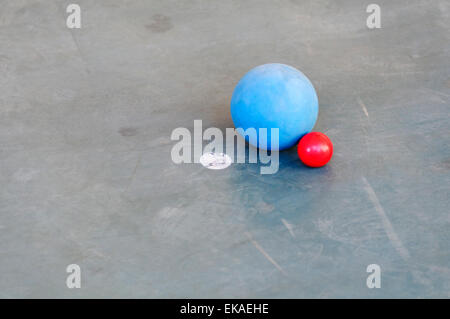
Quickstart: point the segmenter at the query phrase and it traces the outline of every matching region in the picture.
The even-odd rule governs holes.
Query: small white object
[[[231,165],[232,161],[230,157],[226,154],[222,153],[217,153],[210,152],[203,154],[200,158],[200,163],[205,167],[209,169],[224,169]]]

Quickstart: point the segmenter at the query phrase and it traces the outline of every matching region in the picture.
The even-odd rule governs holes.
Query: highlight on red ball
[[[297,148],[298,155],[301,161],[306,165],[310,167],[321,167],[327,164],[330,160],[332,156],[333,152],[333,145],[331,141],[328,136],[320,132],[310,132],[302,137],[299,142]]]

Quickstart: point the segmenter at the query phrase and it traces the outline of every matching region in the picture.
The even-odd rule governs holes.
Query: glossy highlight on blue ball
[[[279,134],[278,149],[281,150],[289,148],[295,145],[301,137],[311,131],[315,124],[318,116],[318,100],[316,92],[312,84],[304,74],[293,67],[284,64],[272,63],[258,66],[249,71],[239,82],[235,88],[231,101],[231,114],[235,127],[244,129],[255,128],[257,136],[243,136],[252,146],[270,149],[277,149],[276,141],[271,141],[271,128],[279,128]],[[267,128],[267,134],[260,134],[260,128]]]

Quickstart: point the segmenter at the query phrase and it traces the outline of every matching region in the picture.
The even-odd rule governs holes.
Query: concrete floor
[[[82,10],[82,29],[66,28],[66,1],[1,0],[0,11],[0,297],[77,297],[206,297],[331,298],[450,297],[450,108],[450,6],[448,0],[376,0],[381,8],[382,29],[371,30],[366,27],[366,3],[357,0],[207,1],[98,1],[76,0]],[[305,72],[317,89],[321,111],[315,130],[327,133],[334,142],[335,155],[327,167],[309,170],[299,162],[294,149],[280,153],[280,169],[276,175],[260,175],[258,164],[234,164],[225,170],[215,171],[203,168],[200,164],[174,164],[169,156],[174,143],[169,136],[176,127],[193,128],[194,119],[203,119],[203,127],[233,127],[229,111],[230,96],[236,83],[251,67],[270,62],[287,63]],[[82,289],[66,288],[66,265],[77,263],[82,270]],[[366,288],[366,267],[373,262],[381,266],[381,289]]]

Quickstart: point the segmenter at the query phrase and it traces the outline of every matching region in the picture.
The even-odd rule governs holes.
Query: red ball
[[[311,167],[319,167],[323,166],[327,164],[331,158],[333,153],[333,145],[331,141],[325,134],[318,132],[312,132],[303,136],[298,144],[297,151],[299,157],[304,164]]]

